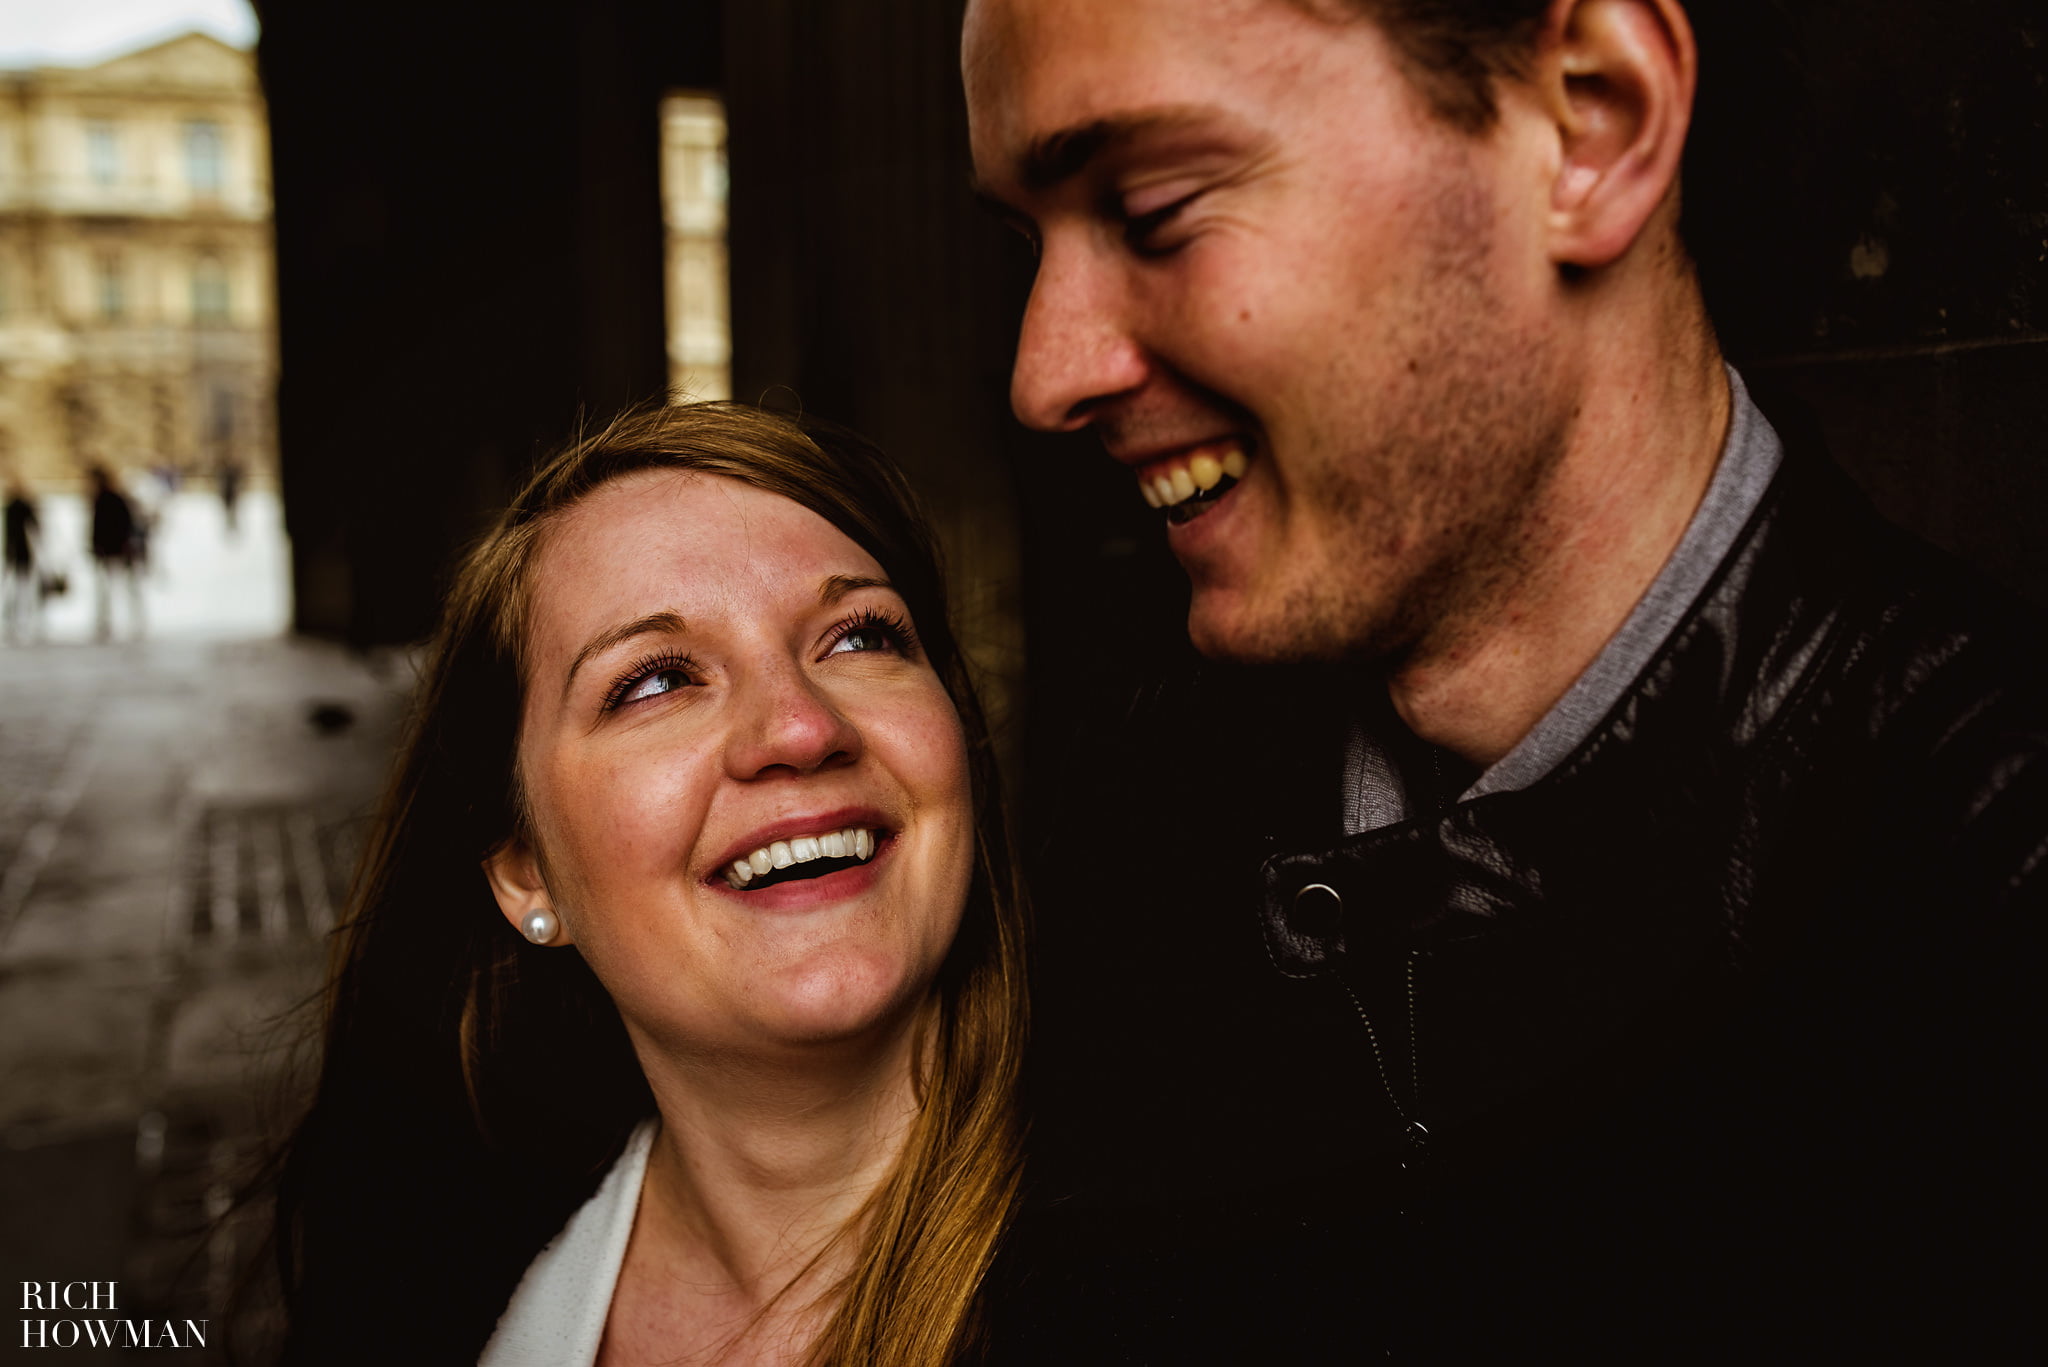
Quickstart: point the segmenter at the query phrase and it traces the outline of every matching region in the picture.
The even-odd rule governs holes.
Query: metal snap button
[[[1343,908],[1341,896],[1330,886],[1319,882],[1303,886],[1294,896],[1290,918],[1291,927],[1299,934],[1321,937],[1333,936],[1341,932]]]

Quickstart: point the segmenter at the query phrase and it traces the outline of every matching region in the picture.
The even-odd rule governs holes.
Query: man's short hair
[[[1496,117],[1495,82],[1524,75],[1538,33],[1550,6],[1550,0],[1289,0],[1323,18],[1350,16],[1369,19],[1379,24],[1393,42],[1409,74],[1438,116],[1467,133],[1480,133],[1491,127]]]

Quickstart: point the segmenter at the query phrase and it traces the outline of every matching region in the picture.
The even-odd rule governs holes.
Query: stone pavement
[[[328,645],[287,638],[229,641],[191,637],[105,645],[51,644],[0,649],[0,1282],[119,1281],[121,1317],[209,1318],[216,1330],[207,1353],[181,1353],[181,1362],[215,1362],[233,1277],[258,1249],[261,1210],[236,1206],[237,1184],[290,1102],[280,1064],[308,1019],[295,1009],[317,993],[327,928],[342,897],[360,829],[381,785],[410,672],[402,655],[367,661]],[[21,1353],[19,1306],[0,1325],[0,1354]],[[222,1218],[226,1229],[195,1262],[198,1233]]]

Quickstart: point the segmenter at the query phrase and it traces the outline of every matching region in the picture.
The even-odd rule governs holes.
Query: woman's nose
[[[733,777],[747,780],[783,774],[803,774],[858,760],[862,746],[860,732],[819,686],[799,669],[790,666],[750,678],[739,687],[742,701],[728,745],[728,770]]]

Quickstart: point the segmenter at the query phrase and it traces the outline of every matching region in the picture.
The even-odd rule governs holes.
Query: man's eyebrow
[[[1055,132],[1037,140],[1027,149],[1020,163],[1020,178],[1029,190],[1042,191],[1054,188],[1078,176],[1110,145],[1129,136],[1128,125],[1122,121],[1106,119]]]
[[[843,575],[833,575],[826,579],[820,589],[819,598],[820,604],[829,608],[851,593],[861,589],[878,588],[895,592],[895,587],[887,578]]]
[[[587,660],[637,636],[656,633],[681,634],[687,630],[683,617],[671,611],[659,611],[605,630],[584,645],[571,664],[563,686],[565,697],[579,669]]]
[[[1075,178],[1106,152],[1113,151],[1143,135],[1165,128],[1182,127],[1213,121],[1217,111],[1197,105],[1167,106],[1113,115],[1056,131],[1034,141],[1019,160],[1020,179],[1025,188],[1036,193],[1052,189]]]

